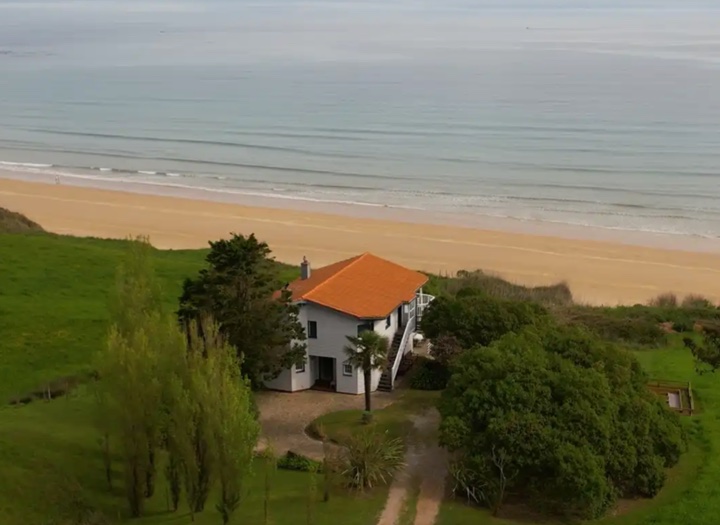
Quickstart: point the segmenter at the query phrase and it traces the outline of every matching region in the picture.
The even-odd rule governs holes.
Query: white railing
[[[425,310],[429,305],[435,298],[434,296],[420,292],[416,296],[417,309],[418,325],[420,321]]]
[[[402,338],[393,364],[390,378],[392,387],[394,387],[394,383],[402,358],[406,352],[410,336],[414,330],[415,310],[409,312]]]
[[[425,309],[435,298],[434,296],[427,294],[422,293],[418,293],[416,297],[417,297],[417,303],[418,307],[421,311]]]

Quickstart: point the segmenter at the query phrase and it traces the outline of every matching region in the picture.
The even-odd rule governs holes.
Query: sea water
[[[47,176],[157,188],[203,188],[218,193],[321,203],[358,204],[532,222],[720,238],[720,3],[714,0],[384,0],[164,0],[0,0],[0,170],[34,176]]]

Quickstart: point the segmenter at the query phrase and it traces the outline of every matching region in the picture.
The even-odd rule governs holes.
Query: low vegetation
[[[510,523],[515,509],[532,509],[522,521],[601,516],[600,523],[637,524],[713,523],[720,509],[717,492],[720,389],[716,375],[718,348],[714,326],[720,319],[719,307],[700,297],[662,297],[649,305],[600,309],[574,304],[567,285],[525,288],[479,272],[463,272],[456,278],[433,277],[426,291],[439,297],[422,321],[433,342],[432,358],[419,358],[406,383],[428,391],[404,390],[395,404],[373,411],[372,422],[359,410],[326,414],[307,430],[325,441],[349,445],[344,456],[320,464],[298,455],[254,456],[248,452],[255,421],[248,385],[227,373],[232,367],[256,386],[294,354],[270,354],[266,361],[246,329],[259,323],[281,340],[294,329],[274,331],[267,303],[269,291],[294,278],[297,270],[272,261],[262,242],[241,235],[199,251],[161,251],[143,246],[154,269],[154,282],[140,287],[124,286],[115,271],[130,245],[126,242],[38,235],[0,234],[0,335],[3,347],[0,361],[0,523],[118,524],[141,512],[141,523],[189,522],[193,515],[196,523],[336,523],[339,514],[348,525],[374,524],[387,492],[372,487],[385,484],[401,465],[405,442],[412,429],[411,415],[441,399],[441,442],[453,450],[452,481],[458,500],[443,506],[439,524]],[[680,420],[644,389],[647,378],[692,381],[700,414]],[[248,297],[252,315],[238,319],[228,304]],[[215,364],[194,357],[211,342],[210,354],[223,357]],[[174,319],[180,296],[184,333]],[[186,359],[168,359],[170,347],[181,350]],[[104,381],[113,376],[127,378],[126,385]],[[246,261],[241,272],[229,260]],[[220,325],[202,324],[211,315]]]
[[[462,493],[497,513],[507,498],[521,498],[537,509],[574,518],[598,518],[621,497],[654,497],[665,484],[665,469],[675,466],[686,448],[684,432],[678,416],[669,410],[646,387],[647,377],[630,354],[598,341],[582,331],[554,327],[546,331],[526,330],[518,334],[507,334],[488,347],[479,347],[464,353],[454,364],[452,377],[441,401],[441,443],[458,454],[453,466],[454,479]]]
[[[478,290],[489,296],[510,301],[528,301],[547,306],[560,306],[571,305],[573,301],[571,290],[565,282],[549,286],[530,287],[514,284],[496,276],[491,275],[479,270],[472,271],[460,271],[454,276],[430,276],[430,281],[424,290],[428,293],[437,296],[455,296],[462,290],[467,289]]]
[[[0,207],[0,234],[11,234],[41,232],[45,231],[40,225],[19,213]]]
[[[720,309],[700,296],[681,300],[667,294],[645,305],[610,308],[589,307],[535,295],[535,303],[518,303],[512,299],[520,294],[529,299],[538,290],[530,288],[523,292],[482,276],[464,274],[442,288],[441,295],[423,315],[422,329],[432,342],[432,359],[418,359],[410,374],[411,388],[435,388],[447,381],[441,403],[441,442],[455,454],[451,469],[455,494],[464,500],[490,509],[492,515],[501,514],[504,505],[530,507],[536,515],[586,519],[601,517],[616,505],[618,499],[655,497],[666,483],[667,475],[685,452],[688,432],[677,415],[667,408],[666,401],[653,395],[647,387],[650,376],[646,375],[627,348],[653,353],[677,340],[676,332],[685,332],[684,345],[692,351],[698,373],[717,369],[720,341],[716,327]]]

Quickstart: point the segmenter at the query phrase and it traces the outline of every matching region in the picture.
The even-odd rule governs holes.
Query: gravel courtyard
[[[315,419],[324,414],[341,410],[364,409],[364,396],[310,390],[292,393],[261,391],[256,398],[260,414],[262,433],[257,449],[262,451],[270,442],[276,454],[280,455],[289,450],[317,459],[323,459],[323,444],[306,435],[305,428]],[[385,408],[397,398],[392,393],[376,392],[372,394],[373,409]]]

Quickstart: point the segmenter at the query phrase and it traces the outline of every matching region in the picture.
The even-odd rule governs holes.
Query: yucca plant
[[[389,483],[397,471],[404,466],[404,448],[401,439],[391,437],[386,433],[381,433],[371,429],[367,429],[347,437],[344,443],[345,449],[343,460],[343,476],[351,487],[361,490],[370,489],[376,486]]]

